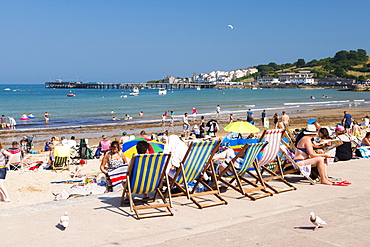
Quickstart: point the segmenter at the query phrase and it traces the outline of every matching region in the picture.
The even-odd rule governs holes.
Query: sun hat
[[[196,125],[195,124],[193,128],[196,129],[199,127]]]
[[[103,134],[102,137],[103,139],[107,138],[107,136]]]
[[[305,135],[317,134],[317,131],[315,125],[311,124],[308,124],[304,132]]]
[[[127,135],[127,132],[124,131],[122,134],[123,135]]]
[[[345,131],[345,128],[343,126],[339,125],[334,129],[340,131]]]
[[[86,164],[86,161],[82,159],[80,160],[80,164]]]
[[[310,125],[316,122],[318,120],[314,119],[309,119],[308,121],[308,125],[309,123]]]

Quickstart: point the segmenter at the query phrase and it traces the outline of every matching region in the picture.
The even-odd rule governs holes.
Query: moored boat
[[[167,90],[164,88],[160,88],[158,92],[159,95],[166,95],[167,94]]]

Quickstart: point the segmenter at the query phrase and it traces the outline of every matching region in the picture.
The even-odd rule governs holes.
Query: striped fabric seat
[[[184,177],[181,172],[176,180],[177,183],[182,184],[186,181],[188,183],[197,179],[203,170],[205,165],[206,165],[209,158],[217,143],[217,141],[204,141],[202,142],[194,142],[190,147],[189,152],[186,158],[183,163],[184,171]]]
[[[257,143],[246,143],[240,151],[229,163],[217,177],[218,180],[224,184],[229,186],[243,195],[253,200],[273,195],[268,191],[267,191],[258,166],[257,155],[269,144],[266,142],[259,142]],[[243,162],[237,171],[235,167],[235,163],[239,158],[243,158]],[[255,174],[248,170],[253,167]],[[252,179],[247,178],[245,174],[251,175]],[[245,186],[252,186],[252,188],[245,188]]]
[[[166,178],[167,187],[169,187],[168,182],[167,174],[165,173],[171,154],[157,153],[155,154],[137,154],[132,157],[127,173],[126,182],[123,191],[121,201],[121,205],[124,203],[126,194],[128,197],[131,211],[134,211],[138,219],[156,216],[173,215],[171,208],[171,197],[169,197],[169,204],[161,191],[164,179]],[[133,194],[143,194],[151,192],[155,192],[153,197],[148,199],[144,198],[140,200],[134,200]],[[168,210],[164,211],[160,211],[140,213],[139,210],[155,209],[164,207]],[[149,201],[154,202],[149,205],[136,205],[134,201],[149,202]],[[157,197],[159,196],[163,203],[156,203]]]
[[[55,170],[65,170],[63,169],[69,170],[68,158],[70,157],[70,147],[68,146],[55,146],[54,151],[54,161],[52,165],[54,171]]]
[[[151,192],[156,190],[159,184],[161,175],[167,159],[167,155],[162,153],[163,154],[149,154],[151,155],[146,154],[136,155],[134,159],[134,165],[130,173],[130,182],[131,192],[135,194],[142,194]]]
[[[261,136],[260,141],[265,141],[269,143],[264,150],[262,157],[259,161],[259,165],[262,169],[261,173],[266,172],[269,176],[264,178],[266,185],[271,190],[275,193],[288,192],[286,191],[296,190],[296,188],[284,178],[283,174],[283,170],[281,164],[281,160],[279,156],[279,152],[282,152],[281,148],[281,144],[284,143],[282,138],[286,130],[284,129],[273,129],[269,130],[265,130]],[[288,187],[280,189],[275,188],[266,182],[273,179],[279,180],[284,183]]]
[[[170,188],[175,188],[175,187],[181,191],[180,195],[185,195],[197,205],[201,209],[205,207],[227,204],[226,200],[221,197],[217,183],[215,183],[216,179],[214,168],[212,164],[212,159],[219,147],[220,141],[204,141],[202,142],[194,142],[189,144],[188,150],[176,173],[170,183]],[[212,195],[218,198],[218,201],[214,201],[206,200],[206,202],[201,203],[196,197],[204,196]],[[210,186],[204,178],[204,173],[209,173],[211,181],[216,184],[215,187]],[[188,186],[189,182],[194,182],[194,187],[190,190]],[[169,189],[166,196],[171,193]]]
[[[257,158],[258,155],[267,144],[267,143],[260,142],[258,143],[253,143],[249,144],[247,149],[246,150],[242,148],[240,151],[245,152],[245,154],[243,158],[243,163],[241,163],[239,169],[236,170],[237,174],[240,175],[246,173],[248,168],[253,168],[253,164]],[[231,177],[235,176],[233,169],[229,169],[224,175],[223,173],[223,177]],[[233,159],[232,162],[235,163],[237,159]]]

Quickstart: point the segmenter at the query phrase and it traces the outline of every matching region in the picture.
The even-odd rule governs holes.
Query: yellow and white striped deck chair
[[[68,146],[55,146],[53,156],[54,154],[54,160],[52,164],[53,170],[69,170],[69,166],[68,159],[70,156],[70,147]]]
[[[121,200],[121,206],[123,203],[126,194],[128,196],[130,205],[130,210],[135,212],[138,218],[138,219],[157,216],[173,215],[171,208],[172,204],[170,196],[168,203],[161,190],[165,176],[166,178],[168,188],[168,181],[166,173],[166,170],[171,154],[156,153],[154,154],[139,154],[133,155],[127,172],[127,178],[124,187]],[[149,193],[151,192],[155,192],[153,197],[149,199],[135,200],[133,198],[133,194],[140,194]],[[149,209],[155,209],[155,211],[139,213],[139,210],[147,210]],[[156,203],[157,196],[159,195],[163,203]],[[144,205],[137,205],[134,203],[139,201]],[[159,210],[159,208],[165,208],[168,210]],[[154,203],[147,204],[152,201]]]
[[[212,159],[219,147],[220,141],[204,141],[200,142],[194,142],[190,143],[186,154],[184,157],[172,180],[170,177],[170,189],[176,187],[183,192],[179,194],[185,195],[191,200],[201,209],[205,207],[227,204],[227,201],[221,197],[217,183],[215,183],[216,179],[214,168],[212,164]],[[207,169],[210,169],[209,175],[211,176],[211,181],[216,187],[211,187],[204,179],[204,175],[207,171]],[[202,196],[213,195],[219,199],[219,201],[213,201]],[[189,182],[195,182],[194,187],[190,190],[188,186]],[[201,195],[203,203],[196,199],[196,197],[200,197]],[[199,191],[201,186],[204,188]],[[166,195],[170,194],[168,191]]]
[[[238,153],[229,163],[217,176],[218,181],[222,182],[240,193],[245,196],[253,200],[254,200],[274,195],[271,192],[267,191],[264,180],[262,178],[259,168],[258,164],[257,157],[265,146],[269,144],[266,142],[259,142],[257,143],[246,143],[243,147]],[[239,158],[243,158],[242,162],[240,161],[238,169],[235,168],[235,163],[239,162]],[[250,171],[250,168],[254,168],[255,174]],[[253,188],[245,188],[246,185],[251,185]],[[250,175],[252,179],[245,176],[246,174]],[[236,185],[234,185],[233,181],[236,181]]]

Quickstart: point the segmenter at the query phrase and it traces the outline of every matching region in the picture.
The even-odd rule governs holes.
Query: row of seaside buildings
[[[250,68],[227,71],[213,71],[209,73],[202,73],[197,76],[194,70],[193,77],[181,78],[176,78],[170,75],[165,77],[163,83],[199,83],[222,84],[227,84],[232,85],[239,84],[243,84],[243,82],[235,82],[236,79],[242,77],[250,75],[258,72],[257,68],[252,67]],[[314,76],[315,74],[308,70],[301,70],[297,72],[282,72],[278,73],[278,78],[272,77],[265,77],[257,79],[257,83],[261,85],[282,84],[307,84],[326,83],[345,84],[349,83],[353,83],[353,80],[345,79],[339,79],[335,77],[329,78],[315,79]]]

